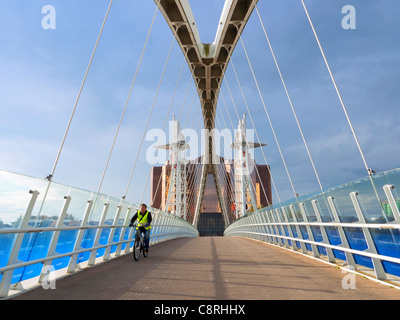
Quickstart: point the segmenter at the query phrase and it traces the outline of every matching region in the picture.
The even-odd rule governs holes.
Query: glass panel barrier
[[[127,242],[132,248],[134,234],[128,226],[130,219],[138,208],[139,204],[133,204],[127,201],[45,180],[21,175],[0,170],[0,293],[5,294],[4,286],[40,276],[44,263],[51,263],[52,270],[68,269],[72,256],[77,257],[76,263],[80,264],[89,260],[94,245],[103,247],[95,250],[95,258],[103,257],[107,246],[109,251],[107,255],[116,253],[118,246],[121,245],[118,255],[127,248]],[[158,242],[184,236],[199,236],[196,228],[188,222],[175,216],[171,219],[172,215],[149,207],[149,211],[155,212],[161,219],[154,219],[153,228],[155,233],[159,230],[163,232],[163,236],[156,237],[151,233],[150,238],[158,238]],[[36,190],[35,195],[34,202],[29,190]],[[27,207],[32,203],[32,211],[27,215]],[[3,281],[6,273],[9,280]],[[172,228],[176,224],[180,228]],[[128,215],[128,208],[131,208]]]
[[[316,246],[322,256],[326,256],[328,252],[327,248],[333,252],[334,257],[342,261],[349,259],[348,264],[352,265],[356,264],[372,269],[382,279],[381,271],[373,269],[372,257],[376,263],[381,262],[385,273],[400,277],[400,192],[400,169],[395,169],[326,189],[319,193],[302,196],[263,208],[262,212],[274,212],[284,207],[288,219],[284,221],[267,221],[263,223],[266,236],[261,239],[268,242],[272,239],[268,226],[272,225],[277,230],[285,230],[285,234],[281,233],[283,242],[285,238],[291,238],[287,232],[290,228],[292,235],[296,240],[291,242],[293,250],[301,249],[304,254],[312,255],[312,245]],[[240,223],[234,222],[226,228],[224,236],[233,236],[242,232],[245,236],[252,237],[252,232],[248,225],[245,216]],[[323,236],[323,230],[325,230],[329,243],[325,243]],[[309,229],[313,234],[314,242],[309,233]],[[275,245],[280,243],[276,241],[270,242]]]

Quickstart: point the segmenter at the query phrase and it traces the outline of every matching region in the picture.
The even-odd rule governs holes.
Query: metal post
[[[85,227],[87,223],[93,204],[93,200],[88,200],[84,216],[81,223],[81,227]],[[79,254],[75,254],[71,256],[71,257],[67,271],[67,273],[74,273],[77,267],[77,262]],[[72,251],[77,251],[81,246],[82,241],[84,234],[87,231],[84,229],[80,229],[78,233],[78,235],[75,241],[74,250]]]
[[[263,229],[263,233],[265,233],[266,234],[265,239],[265,241],[272,242],[270,235],[271,234],[270,230],[270,226],[269,226],[266,218],[267,212],[262,212],[260,216],[262,223],[264,224]]]
[[[130,252],[130,248],[131,244],[134,240],[134,238],[135,228],[131,227],[129,232],[128,239],[132,239],[130,240],[132,241],[128,242],[127,243],[124,251],[126,255],[127,254]],[[134,209],[134,210],[138,211],[140,209],[138,208]]]
[[[56,226],[58,228],[62,227],[66,216],[69,205],[71,201],[71,196],[67,196],[63,198],[65,199],[64,205],[62,209]],[[55,231],[53,234],[51,242],[48,250],[47,257],[51,257],[55,254],[55,250],[57,245],[60,233],[60,231]],[[47,274],[46,270],[45,272],[47,266],[52,264],[52,260],[49,260],[45,262],[44,261],[42,269],[38,282],[42,283],[43,279]]]
[[[372,260],[377,279],[382,280],[386,280],[387,278],[386,273],[384,270],[381,260],[376,258],[371,258]],[[351,192],[350,195],[352,202],[358,217],[361,223],[366,224],[366,221],[357,199],[358,192]],[[367,243],[368,247],[368,252],[376,254],[378,253],[376,249],[375,244],[371,235],[370,231],[368,227],[362,227],[363,233]]]
[[[150,240],[149,244],[150,246],[155,244],[158,243],[158,235],[157,237],[158,229],[158,219],[159,217],[158,213],[153,212],[152,215],[152,227],[151,231]]]
[[[276,208],[275,210],[278,222],[279,222],[279,226],[281,230],[282,236],[284,236],[283,240],[285,247],[289,249],[290,247],[287,239],[286,236],[285,230],[283,225],[281,219],[279,212],[279,208]]]
[[[301,212],[303,216],[303,219],[306,223],[306,228],[309,235],[309,239],[314,242],[315,242],[315,239],[310,226],[310,223],[307,216],[306,211],[305,204],[303,203],[299,203],[299,207]],[[312,252],[314,257],[319,258],[320,256],[317,246],[313,243],[311,244]]]
[[[274,243],[278,245],[277,239],[273,236],[275,234],[275,230],[273,225],[271,224],[273,223],[270,211],[268,209],[265,213],[265,217],[267,221],[268,225],[269,234],[270,234],[271,243]]]
[[[261,218],[261,214],[259,211],[256,215],[257,225],[257,230],[258,230],[257,232],[261,234],[263,233],[263,225],[262,227],[263,222]],[[263,236],[262,235],[258,235],[258,236],[260,240],[261,242],[263,238]]]
[[[396,223],[400,223],[400,215],[399,210],[397,206],[396,202],[391,191],[394,187],[395,186],[391,185],[388,184],[383,186],[383,189],[387,198],[394,217]]]
[[[279,227],[274,216],[274,210],[270,210],[271,217],[272,221],[274,224],[273,226],[275,231],[275,234],[279,236],[279,237],[275,238],[277,239],[277,243],[281,246],[285,245],[284,244],[282,238],[280,236]]]
[[[100,239],[101,235],[103,229],[101,227],[104,223],[109,207],[109,203],[105,203],[104,206],[103,211],[99,224],[96,234],[93,246],[94,247],[98,246],[99,244]],[[91,250],[88,266],[93,266],[95,263],[97,249],[92,249],[94,250]]]
[[[286,222],[289,222],[288,214],[285,207],[283,207],[281,208],[283,215],[283,216]],[[290,238],[294,238],[293,232],[290,225],[287,225],[288,230]],[[292,248],[295,252],[296,251],[299,249],[295,241],[293,239],[292,242]]]
[[[289,205],[289,208],[292,214],[293,218],[296,223],[296,225],[297,237],[302,240],[304,239],[300,228],[298,224],[298,222],[297,217],[294,210],[294,205],[290,204],[292,205]],[[300,241],[300,246],[303,254],[308,254],[308,251],[306,247],[304,242],[302,241]]]
[[[333,201],[334,197],[328,195],[327,199],[333,215],[334,221],[334,223],[338,223],[339,225],[335,226],[338,228],[339,235],[341,239],[342,245],[340,245],[347,249],[351,249],[348,242],[343,228],[340,224],[340,219]],[[347,262],[348,265],[354,268],[354,270],[357,268],[355,260],[353,254],[349,252],[345,251],[344,251]]]
[[[322,218],[317,205],[317,200],[313,199],[311,202],[318,221],[322,223]],[[325,247],[325,249],[327,253],[328,261],[332,263],[335,263],[336,261],[334,256],[333,251],[331,248]],[[322,234],[323,240],[324,243],[329,245],[330,243],[325,227],[326,226],[321,225],[320,228]]]
[[[23,233],[19,233],[15,235],[14,240],[11,247],[11,253],[8,260],[7,266],[15,264],[17,262],[19,253],[23,239],[25,234]],[[29,193],[32,194],[31,199],[29,203],[24,216],[20,224],[19,229],[23,229],[27,227],[30,218],[39,193],[38,191],[34,191],[30,190]],[[10,270],[5,272],[4,271],[0,284],[0,297],[7,297],[11,283],[14,270]]]
[[[115,226],[114,228],[111,229],[110,232],[107,244],[109,244],[110,246],[106,247],[105,252],[103,256],[103,261],[106,261],[110,259],[111,246],[110,244],[113,242],[114,235],[116,230]],[[116,213],[114,217],[113,225],[116,226],[118,223],[119,217],[121,213],[123,206],[121,205],[120,204],[117,208]]]
[[[123,223],[124,227],[122,228],[119,240],[121,243],[122,239],[123,241],[124,235],[125,234],[127,227],[125,226],[129,224],[130,213],[131,211],[131,207],[130,205],[127,209],[126,215]],[[122,244],[118,244],[115,254],[115,256],[119,256],[121,253],[122,248]],[[125,245],[128,246],[128,243]]]

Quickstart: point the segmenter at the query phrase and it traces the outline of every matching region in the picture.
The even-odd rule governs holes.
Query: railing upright
[[[20,250],[24,236],[24,233],[19,233],[15,235],[14,240],[11,247],[11,253],[8,260],[7,267],[17,263]],[[29,191],[30,194],[32,194],[31,198],[25,213],[21,222],[19,226],[19,229],[27,228],[29,220],[31,217],[32,212],[39,194],[39,192],[35,190],[36,191]],[[12,280],[12,275],[13,277],[14,269],[8,270],[4,272],[0,284],[0,297],[7,297],[8,293]]]

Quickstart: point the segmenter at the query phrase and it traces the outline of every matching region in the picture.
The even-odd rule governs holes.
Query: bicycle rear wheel
[[[138,261],[140,257],[141,246],[140,245],[140,240],[135,240],[133,248],[133,256],[135,261]]]

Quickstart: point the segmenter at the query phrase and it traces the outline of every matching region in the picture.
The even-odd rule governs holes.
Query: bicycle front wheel
[[[141,246],[140,245],[140,241],[136,240],[135,240],[133,248],[133,256],[135,261],[138,261],[140,257]]]

